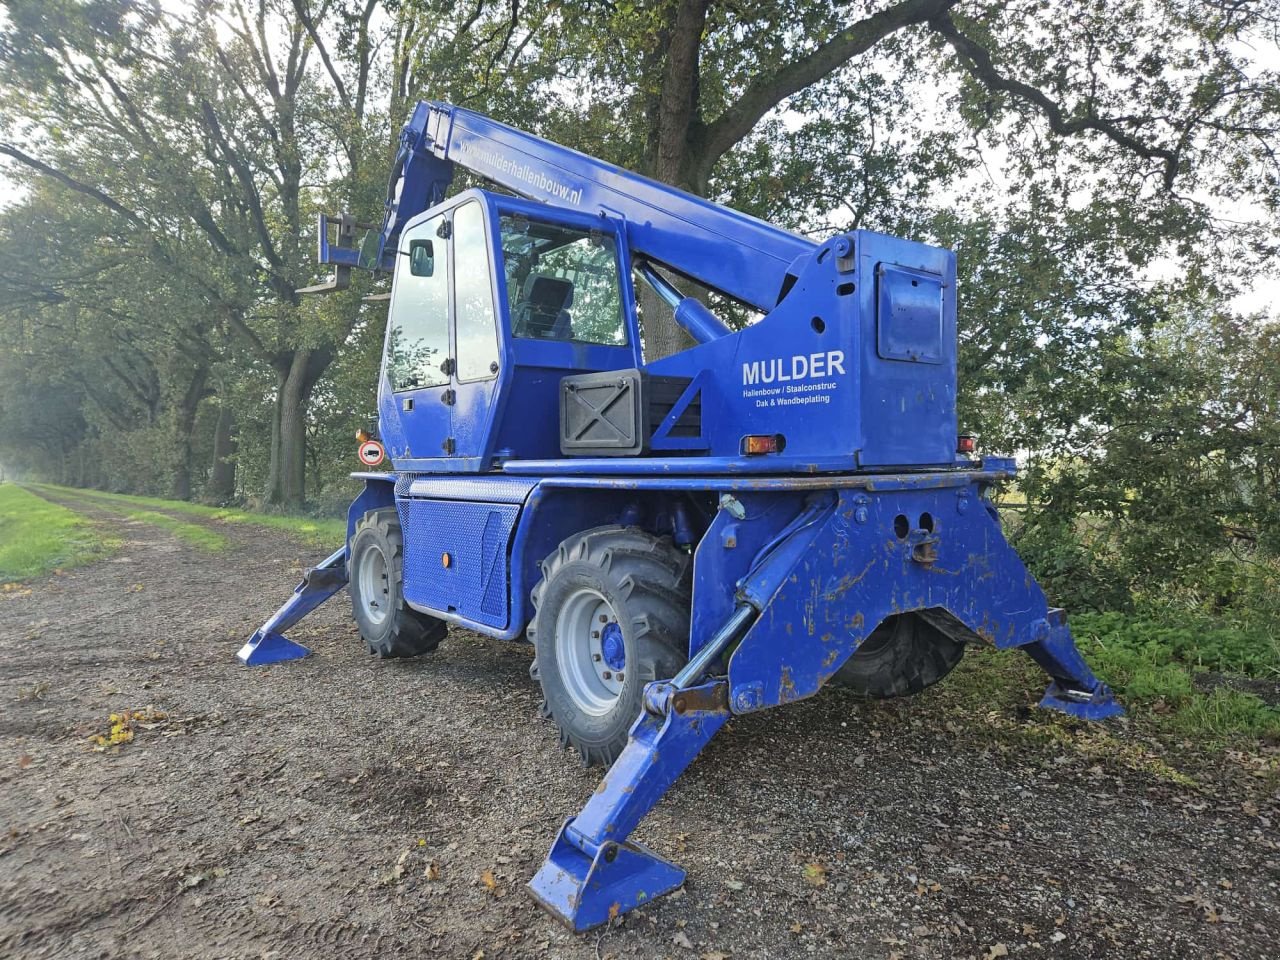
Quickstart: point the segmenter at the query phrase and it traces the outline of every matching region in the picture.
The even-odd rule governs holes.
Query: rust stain
[[[608,787],[608,783],[607,778],[602,779],[595,791],[595,793],[600,794],[605,793]]]
[[[831,649],[824,659],[822,665],[825,668],[830,667],[836,660],[839,656],[840,652],[839,649]]]
[[[785,703],[797,699],[795,684],[792,678],[790,667],[784,665],[781,672],[780,683],[780,702]]]
[[[832,588],[823,594],[823,599],[829,602],[840,598],[862,580],[871,570],[875,563],[874,559],[869,561],[860,573],[856,575],[846,575]]]

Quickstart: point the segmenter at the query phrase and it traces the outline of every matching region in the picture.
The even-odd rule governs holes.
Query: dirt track
[[[233,659],[240,642],[283,600],[315,553],[272,534],[224,525],[232,550],[204,555],[153,527],[112,519],[108,507],[75,505],[124,531],[126,545],[115,557],[0,597],[0,943],[0,955],[19,957],[734,957],[848,956],[853,957],[1274,957],[1280,955],[1280,853],[1275,795],[1245,795],[1231,778],[1200,791],[1068,749],[1055,755],[994,731],[988,717],[964,717],[934,691],[913,701],[862,706],[837,693],[732,723],[642,826],[638,837],[690,870],[688,887],[598,934],[574,938],[538,909],[523,890],[563,818],[578,809],[599,779],[558,748],[553,728],[539,719],[527,648],[455,631],[437,653],[411,662],[368,658],[338,598],[291,634],[315,650],[305,661],[249,671]],[[151,706],[168,717],[113,751],[95,753],[87,738],[107,731],[110,712]]]

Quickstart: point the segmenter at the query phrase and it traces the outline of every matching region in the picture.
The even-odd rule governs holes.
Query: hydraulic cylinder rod
[[[758,611],[750,604],[741,602],[732,615],[719,630],[688,662],[671,682],[673,687],[678,690],[688,689],[703,677],[710,665],[741,632]]]
[[[730,334],[731,330],[703,304],[695,298],[686,296],[657,272],[649,262],[637,261],[636,266],[638,272],[654,290],[673,310],[674,320],[699,343],[705,343]]]

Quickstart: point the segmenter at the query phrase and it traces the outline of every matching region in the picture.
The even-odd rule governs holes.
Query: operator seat
[[[567,340],[572,338],[573,332],[569,309],[573,303],[574,285],[569,280],[532,274],[526,282],[513,317],[513,331],[516,336],[542,339]]]

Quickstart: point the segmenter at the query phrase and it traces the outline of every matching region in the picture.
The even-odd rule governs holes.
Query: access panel
[[[405,498],[397,503],[404,535],[403,584],[405,599],[414,607],[455,615],[494,628],[506,628],[509,616],[508,545],[521,507],[517,504],[471,502]]]
[[[877,343],[879,355],[886,359],[937,364],[943,363],[943,313],[942,278],[935,274],[896,265],[881,263],[877,269]]]

